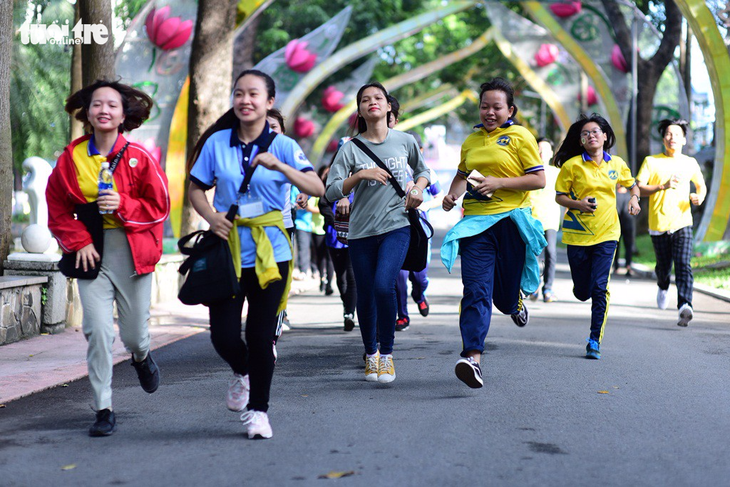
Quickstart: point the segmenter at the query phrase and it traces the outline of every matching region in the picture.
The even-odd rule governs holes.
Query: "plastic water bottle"
[[[113,189],[113,175],[109,168],[109,162],[102,162],[100,171],[98,179],[98,188],[100,193],[103,190],[109,190]],[[110,210],[105,210],[99,209],[100,214],[110,214],[114,212]]]

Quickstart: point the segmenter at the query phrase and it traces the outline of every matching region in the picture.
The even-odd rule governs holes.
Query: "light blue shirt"
[[[483,232],[504,218],[510,217],[516,225],[522,239],[526,245],[526,259],[521,278],[521,288],[524,293],[531,294],[537,290],[540,282],[540,272],[538,258],[547,243],[545,239],[542,224],[531,216],[531,208],[519,208],[507,212],[489,215],[468,215],[458,222],[447,234],[441,248],[441,261],[450,273],[459,251],[459,239],[475,236]]]
[[[268,123],[263,133],[254,141],[249,144],[242,144],[232,129],[226,129],[215,133],[206,141],[196,162],[191,171],[191,180],[204,189],[215,187],[213,206],[219,212],[226,213],[231,205],[238,202],[239,190],[244,178],[244,170],[243,165],[252,162],[258,152],[258,143],[263,143],[269,134]],[[289,180],[282,173],[260,166],[255,169],[249,187],[247,196],[262,203],[264,213],[274,210],[283,211],[288,195]],[[303,172],[315,170],[296,141],[280,133],[275,138],[268,151],[280,161]],[[286,236],[276,227],[266,227],[265,230],[272,244],[276,262],[284,262],[292,259],[291,250]],[[256,247],[249,227],[238,226],[241,245],[241,264],[243,268],[255,267]]]

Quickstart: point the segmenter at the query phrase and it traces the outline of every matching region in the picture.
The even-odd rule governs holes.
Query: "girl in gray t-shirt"
[[[410,230],[406,209],[418,207],[423,200],[423,191],[429,184],[429,169],[424,163],[415,139],[411,135],[388,128],[388,119],[391,109],[387,91],[380,83],[372,82],[361,87],[357,94],[359,139],[388,167],[401,188],[406,188],[407,166],[412,169],[415,186],[408,192],[405,201],[399,197],[390,181],[390,175],[353,143],[343,145],[336,157],[327,180],[326,199],[336,201],[355,191],[350,219],[348,242],[357,288],[357,312],[366,355],[365,380],[387,383],[396,379],[392,355],[395,329],[396,308],[395,281],[405,259],[410,239]]]

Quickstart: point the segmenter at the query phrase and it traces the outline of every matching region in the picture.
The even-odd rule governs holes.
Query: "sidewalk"
[[[16,399],[82,378],[88,375],[86,363],[86,341],[80,327],[70,327],[60,334],[39,336],[6,345],[0,347],[0,407]],[[202,305],[186,306],[176,300],[160,304],[152,308],[150,321],[151,349],[155,350],[208,329],[208,308]],[[113,361],[115,365],[131,358],[125,349],[117,334],[113,349]],[[318,280],[293,281],[290,296],[302,293],[318,286]]]

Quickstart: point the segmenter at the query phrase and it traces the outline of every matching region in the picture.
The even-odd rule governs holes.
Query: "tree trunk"
[[[82,82],[84,87],[92,84],[95,80],[103,78],[114,79],[115,75],[113,41],[111,21],[112,15],[112,9],[111,0],[85,0],[78,2],[80,18],[87,29],[91,25],[102,23],[107,29],[107,35],[106,42],[102,42],[98,39],[91,38],[90,42],[81,45]]]
[[[0,153],[0,208],[3,208],[0,212],[0,274],[3,274],[3,265],[12,244],[11,225],[11,214],[13,186],[13,172],[12,149],[10,117],[10,106],[11,56],[13,41],[13,2],[0,2]]]
[[[258,26],[260,22],[261,16],[257,15],[251,21],[240,36],[234,40],[233,51],[233,63],[232,78],[235,79],[241,72],[254,66],[253,57]]]
[[[72,49],[71,76],[71,87],[70,94],[73,94],[83,88],[82,55],[82,49],[80,44],[75,44]],[[70,116],[70,140],[74,140],[77,138],[82,136],[84,131],[82,122],[78,120],[73,116]],[[80,18],[80,2],[77,2],[74,9],[75,13],[74,18],[74,27]]]
[[[232,34],[235,26],[236,8],[237,0],[199,0],[195,31],[190,58],[190,92],[189,97],[187,154],[191,154],[196,143],[204,131],[211,125],[228,109],[231,90],[232,64]],[[197,228],[198,217],[188,200],[187,193],[188,182],[186,177],[181,222],[181,235],[186,235]]]
[[[682,34],[682,16],[680,11],[673,0],[664,1],[666,15],[664,33],[658,49],[652,58],[646,60],[639,57],[638,66],[637,125],[637,149],[636,154],[637,160],[633,161],[638,167],[646,156],[650,155],[650,134],[652,119],[653,101],[658,82],[667,66],[671,61]],[[601,0],[609,18],[618,19],[613,24],[617,41],[626,60],[630,60],[633,52],[630,30],[618,3],[614,0]]]

